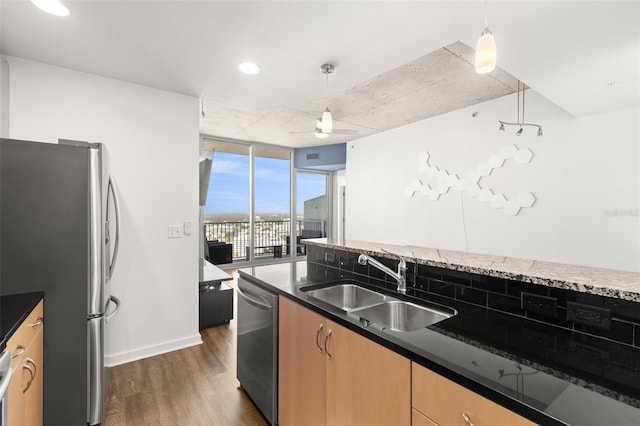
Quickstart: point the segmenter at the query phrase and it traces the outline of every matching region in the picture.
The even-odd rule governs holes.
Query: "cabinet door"
[[[325,425],[325,356],[323,346],[326,327],[326,320],[321,316],[284,297],[280,297],[279,302],[279,408],[279,424],[283,426]]]
[[[25,400],[25,425],[34,426],[41,426],[43,423],[43,331],[41,328],[37,334],[26,353],[23,359],[23,363],[31,367],[34,373],[34,377],[30,385],[24,394]]]
[[[327,425],[411,425],[411,403],[410,390],[411,368],[409,360],[378,344],[333,322],[328,322],[327,333],[331,333],[328,343],[327,364]]]
[[[8,425],[25,425],[25,397],[23,392],[24,386],[29,377],[29,372],[23,368],[22,362],[13,367],[13,375],[8,390]]]
[[[415,363],[412,366],[412,406],[437,423],[443,425],[457,425],[464,426],[468,424],[463,417],[463,413],[467,416],[471,423],[476,426],[533,426],[534,423],[479,395]]]

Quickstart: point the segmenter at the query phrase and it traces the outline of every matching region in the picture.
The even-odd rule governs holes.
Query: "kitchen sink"
[[[309,295],[339,308],[347,312],[378,304],[388,300],[387,296],[354,284],[342,284],[334,286],[310,290],[303,290]]]
[[[392,300],[364,308],[353,310],[351,313],[358,316],[362,319],[372,322],[385,329],[406,332],[419,330],[455,315],[455,313],[448,313],[414,304],[409,302],[397,300]]]

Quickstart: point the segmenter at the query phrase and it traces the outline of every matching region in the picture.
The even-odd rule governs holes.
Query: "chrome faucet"
[[[365,265],[368,263],[373,266],[391,276],[396,279],[398,285],[397,290],[399,293],[406,294],[406,274],[407,268],[405,260],[400,256],[400,261],[398,265],[398,269],[397,273],[392,270],[375,259],[369,256],[364,254],[360,254],[358,261],[359,265]]]

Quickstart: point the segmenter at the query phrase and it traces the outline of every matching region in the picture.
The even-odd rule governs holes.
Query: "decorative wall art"
[[[418,171],[420,175],[426,175],[427,178],[436,180],[433,186],[423,183],[421,179],[415,181],[405,188],[404,193],[407,198],[411,198],[417,193],[433,201],[437,201],[441,195],[448,193],[451,188],[457,191],[465,191],[470,195],[477,198],[481,202],[489,203],[495,209],[501,209],[507,216],[516,216],[522,208],[530,207],[535,203],[536,199],[532,193],[528,192],[519,193],[510,199],[503,194],[496,193],[490,188],[486,188],[481,185],[482,178],[490,175],[493,169],[501,168],[507,160],[511,160],[518,164],[527,164],[533,159],[533,152],[526,148],[520,149],[514,144],[505,146],[496,154],[489,157],[488,161],[477,165],[474,171],[467,172],[462,178],[455,174],[451,174],[446,170],[441,170],[437,167],[429,164],[430,155],[426,151],[418,153]]]

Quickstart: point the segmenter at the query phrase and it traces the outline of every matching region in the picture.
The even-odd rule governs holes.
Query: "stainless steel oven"
[[[8,393],[8,389],[12,374],[11,363],[11,353],[5,350],[0,357],[0,400],[1,426],[8,426],[8,406],[7,401]]]
[[[278,424],[278,409],[277,405],[278,389],[278,296],[246,280],[239,278],[238,282],[237,365],[237,377],[243,388],[272,426]]]

